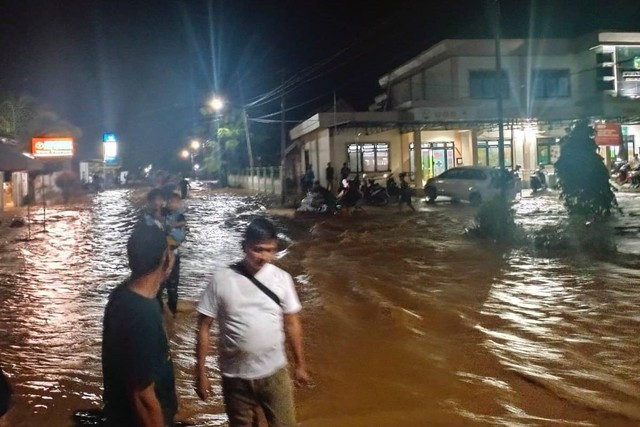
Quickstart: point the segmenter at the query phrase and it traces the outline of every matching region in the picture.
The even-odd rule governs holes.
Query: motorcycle
[[[390,198],[395,200],[399,198],[400,194],[400,189],[394,178],[393,174],[390,174],[387,178],[386,184],[386,188],[387,194]]]
[[[367,183],[364,184],[362,190],[365,202],[366,203],[375,206],[385,206],[389,204],[390,198],[388,193],[386,189],[372,179],[369,179]]]
[[[547,187],[546,181],[546,177],[543,166],[540,166],[535,172],[535,173],[530,176],[530,187],[534,193],[541,189],[546,189]]]

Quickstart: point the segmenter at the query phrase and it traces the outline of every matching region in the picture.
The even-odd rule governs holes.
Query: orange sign
[[[619,146],[621,142],[621,125],[617,123],[596,123],[594,127],[595,129],[595,141],[597,145]]]
[[[32,138],[32,153],[34,157],[72,157],[74,152],[74,142],[72,138],[43,138]]]

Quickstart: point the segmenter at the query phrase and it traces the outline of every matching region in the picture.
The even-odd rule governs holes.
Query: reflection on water
[[[373,208],[365,215],[328,218],[300,223],[280,222],[291,244],[277,261],[295,276],[304,309],[307,350],[317,388],[298,392],[299,414],[304,426],[495,425],[520,426],[563,425],[602,425],[631,426],[640,424],[640,378],[637,358],[640,353],[638,271],[610,262],[593,262],[587,256],[551,258],[468,240],[462,232],[475,211],[470,206],[443,203],[421,207],[417,215]],[[129,189],[100,193],[87,205],[47,210],[47,233],[36,233],[34,241],[15,241],[26,231],[14,230],[0,242],[0,361],[10,375],[18,396],[10,421],[14,426],[69,426],[75,412],[101,407],[100,346],[102,315],[108,292],[127,275],[125,240],[136,219],[136,194]],[[182,261],[181,307],[177,322],[169,325],[181,403],[181,419],[196,425],[226,425],[214,356],[210,360],[216,393],[212,400],[203,405],[194,394],[192,380],[195,316],[192,301],[197,299],[211,270],[241,257],[240,234],[253,215],[266,211],[262,199],[228,194],[201,194],[187,201],[191,230]],[[525,198],[517,205],[519,222],[532,229],[556,224],[564,209],[554,197]],[[619,248],[637,254],[638,216],[629,215],[620,221]],[[628,195],[620,199],[627,212],[640,212],[640,204]]]

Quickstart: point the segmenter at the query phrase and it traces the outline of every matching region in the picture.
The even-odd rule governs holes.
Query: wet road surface
[[[585,254],[545,254],[530,248],[508,249],[465,237],[464,230],[475,212],[470,206],[441,203],[420,206],[419,213],[397,213],[394,208],[368,210],[367,214],[296,222],[279,219],[285,238],[292,240],[277,262],[294,274],[303,304],[307,351],[317,388],[298,391],[299,416],[303,426],[459,426],[478,425],[527,426],[635,426],[640,424],[640,310],[640,270],[628,258],[639,253],[640,195],[618,194],[626,215],[619,222],[618,248],[624,253],[602,261]],[[34,233],[35,239],[25,242],[26,229],[11,230],[0,238],[0,362],[11,378],[18,396],[9,423],[15,426],[70,426],[77,411],[101,407],[100,344],[102,315],[109,291],[126,276],[126,238],[136,219],[136,198],[132,190],[113,190],[97,194],[88,205],[47,209],[47,233]],[[203,405],[194,394],[192,380],[195,314],[192,309],[212,269],[240,258],[240,233],[253,215],[265,213],[265,201],[258,197],[199,193],[187,202],[191,231],[182,260],[181,306],[177,320],[169,326],[181,400],[180,419],[196,425],[226,425],[214,357],[209,360],[217,396]],[[517,204],[518,220],[528,230],[557,224],[564,211],[555,196],[526,197]],[[42,229],[42,211],[35,214],[34,232]]]

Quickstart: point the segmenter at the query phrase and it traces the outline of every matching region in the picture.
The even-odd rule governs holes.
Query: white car
[[[501,178],[506,182],[506,194],[509,199],[515,198],[515,180],[512,174],[508,171],[501,172],[501,169],[479,166],[469,166],[467,167],[457,167],[450,169],[435,177],[428,180],[424,188],[424,191],[428,201],[432,202],[439,196],[446,196],[456,200],[465,200],[475,205],[479,204],[483,201],[487,201],[499,195]]]

